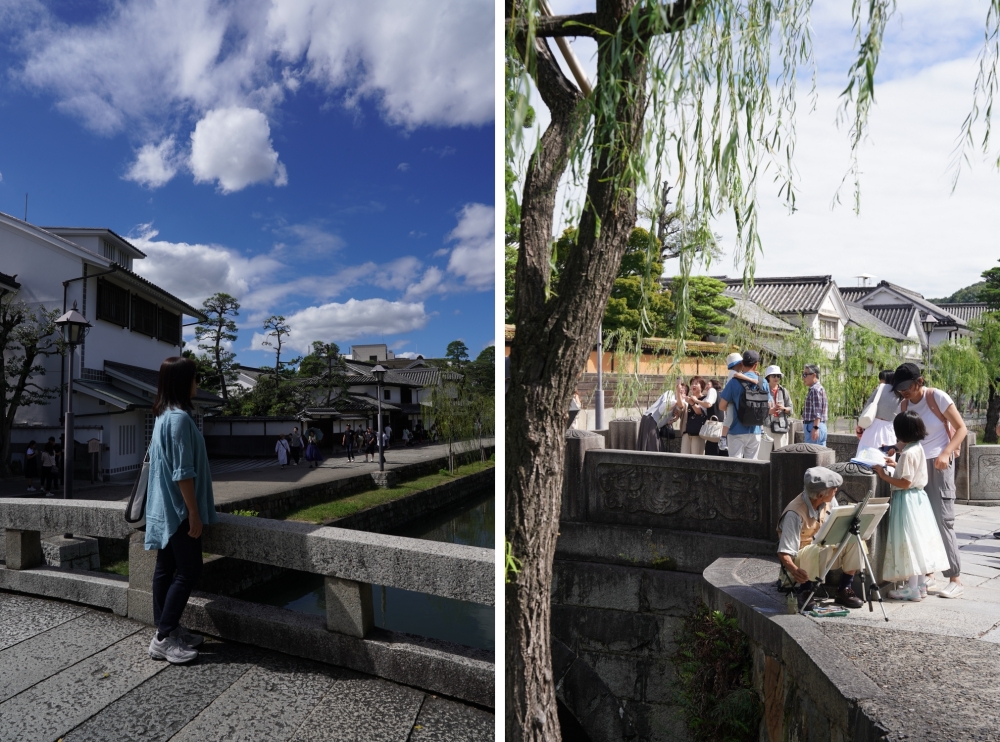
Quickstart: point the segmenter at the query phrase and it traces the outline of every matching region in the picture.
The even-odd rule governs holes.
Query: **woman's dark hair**
[[[690,379],[689,384],[689,390],[697,382],[700,386],[703,393],[706,389],[706,382],[701,376],[695,376]]]
[[[47,453],[52,454],[56,451],[55,450],[53,443],[47,442],[43,450]]]
[[[879,373],[878,378],[881,383],[891,384],[894,375],[894,371],[890,369],[891,370],[884,370]]]
[[[721,392],[723,388],[721,382],[717,379],[713,378],[710,383],[714,389]]]
[[[921,418],[915,411],[909,410],[898,414],[893,421],[893,428],[898,440],[904,443],[910,443],[922,440],[926,438],[927,434],[926,426]]]
[[[28,443],[28,447],[37,445],[35,440],[30,440]]]
[[[176,408],[188,411],[192,411],[191,396],[191,390],[192,382],[197,378],[197,366],[193,360],[180,357],[169,357],[162,362],[159,372],[158,388],[156,398],[153,405],[153,414],[157,417],[164,413],[168,408]]]

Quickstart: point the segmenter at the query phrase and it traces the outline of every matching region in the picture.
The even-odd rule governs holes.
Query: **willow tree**
[[[663,5],[653,0],[595,0],[595,11],[557,18],[542,12],[545,0],[506,0],[507,165],[515,167],[525,153],[513,307],[517,328],[511,351],[511,390],[506,399],[506,537],[513,570],[506,588],[506,726],[508,740],[552,740],[560,739],[550,655],[550,589],[559,515],[566,410],[577,378],[595,338],[637,214],[637,197],[655,203],[658,183],[675,182],[681,210],[681,276],[690,276],[693,254],[682,246],[700,244],[714,217],[730,212],[735,220],[738,251],[749,279],[760,247],[757,226],[757,188],[766,168],[790,206],[795,202],[791,175],[797,71],[812,59],[808,20],[810,0],[678,0]],[[849,71],[843,110],[853,149],[862,141],[882,36],[893,0],[853,0],[859,54]],[[566,36],[591,37],[597,42],[597,79],[578,84],[564,75],[547,39]],[[566,188],[577,244],[555,282],[550,277],[557,191],[562,183]],[[532,89],[548,109],[551,121],[526,154],[523,128]],[[687,326],[688,296],[678,292],[676,326]],[[648,232],[657,234],[657,214]]]

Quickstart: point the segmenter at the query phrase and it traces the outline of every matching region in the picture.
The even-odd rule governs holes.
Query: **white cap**
[[[738,363],[742,363],[743,359],[742,354],[734,352],[728,355],[726,361],[727,368],[731,368],[733,366]]]
[[[775,365],[771,365],[766,368],[763,374],[763,377],[766,378],[771,375],[783,376],[779,366]]]

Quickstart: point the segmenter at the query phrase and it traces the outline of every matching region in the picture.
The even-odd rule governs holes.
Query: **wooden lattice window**
[[[103,279],[98,279],[97,288],[98,286],[97,318],[126,328],[129,324],[130,291]]]
[[[181,344],[181,317],[161,307],[158,310],[158,338],[162,341],[178,346]]]
[[[156,305],[138,296],[133,296],[131,304],[131,329],[136,332],[153,337],[157,337],[157,326],[158,322]]]

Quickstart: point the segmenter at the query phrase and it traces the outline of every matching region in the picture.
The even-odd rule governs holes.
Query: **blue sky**
[[[214,291],[227,290],[242,301],[237,357],[248,366],[274,362],[271,350],[260,350],[260,325],[269,314],[284,314],[293,330],[290,354],[302,353],[313,340],[335,341],[346,351],[351,344],[383,341],[398,352],[442,356],[449,341],[463,338],[473,356],[494,340],[494,96],[493,3],[483,0],[382,2],[243,0],[239,3],[190,0],[99,2],[0,0],[0,145],[0,210],[21,217],[28,192],[28,220],[39,225],[108,226],[148,254],[134,269],[195,306]]]
[[[798,190],[797,213],[789,214],[774,184],[765,176],[759,191],[759,230],[764,250],[756,260],[756,276],[832,275],[839,285],[854,286],[862,272],[918,290],[928,297],[942,297],[978,280],[982,271],[998,264],[1000,245],[993,217],[1000,195],[1000,173],[995,166],[996,146],[988,157],[973,151],[952,193],[954,151],[963,121],[973,105],[973,88],[989,4],[986,0],[905,0],[889,21],[876,75],[875,103],[870,114],[868,135],[858,154],[861,177],[861,210],[854,214],[851,182],[845,186],[838,206],[833,199],[850,165],[848,130],[836,124],[839,96],[847,83],[847,71],[855,56],[850,2],[813,2],[811,25],[817,70],[816,106],[812,109],[808,93],[809,69],[800,78],[795,164]],[[742,275],[733,252],[736,230],[730,213],[715,223],[725,255],[709,267],[697,266],[696,273]],[[571,44],[592,79],[596,73],[595,42],[577,38]],[[593,10],[593,0],[551,0],[555,14]],[[548,115],[536,97],[539,124],[547,125]],[[676,260],[665,264],[666,273],[677,272]]]

